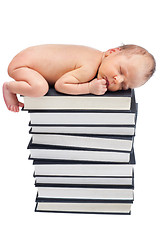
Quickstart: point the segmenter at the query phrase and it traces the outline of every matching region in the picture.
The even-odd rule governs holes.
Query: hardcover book
[[[137,111],[137,104],[133,102],[131,110],[129,111],[117,111],[119,110],[113,111],[83,111],[74,110],[66,111],[53,110],[51,111],[45,111],[41,110],[29,111],[30,115],[31,123],[33,125],[47,125],[51,126],[54,125],[59,126],[64,125],[68,126],[83,125],[91,126],[95,125],[100,126],[112,125],[110,126],[119,125],[135,125],[136,123]]]
[[[117,185],[122,187],[124,186],[131,187],[129,186],[134,186],[134,176],[128,177],[87,177],[83,176],[75,177],[71,177],[73,176],[68,177],[52,176],[54,177],[48,176],[36,176],[34,172],[35,182],[37,184],[53,184],[59,186],[69,185],[67,186],[75,185],[97,186],[102,187],[109,186],[113,186]]]
[[[98,214],[130,214],[131,210],[132,201],[116,202],[98,202],[80,201],[51,201],[50,199],[47,201],[38,201],[37,199],[37,202],[35,210],[37,212],[48,212],[67,213],[82,213],[93,214],[91,213]]]
[[[103,188],[99,188],[79,187],[59,187],[52,185],[54,186],[37,186],[38,192],[38,198],[45,198],[62,199],[68,199],[75,200],[73,199],[100,200],[98,201],[105,200],[133,200],[133,189],[129,188]]]
[[[135,163],[135,159],[134,158],[128,163],[101,163],[99,162],[95,163],[91,162],[91,163],[84,161],[86,162],[78,161],[64,161],[35,160],[33,162],[35,170],[35,176],[41,176],[68,177],[128,177],[128,178],[133,176],[134,167]]]
[[[42,212],[95,213],[112,214],[130,214],[131,208],[134,198],[134,172],[135,160],[133,144],[136,124],[138,103],[136,105],[134,90],[130,89],[126,91],[108,92],[101,96],[90,95],[92,94],[74,96],[56,92],[54,88],[50,88],[48,93],[44,96],[39,98],[24,97],[24,110],[28,110],[30,115],[31,120],[29,124],[31,126],[30,133],[32,137],[28,146],[30,153],[29,159],[33,161],[34,168],[35,186],[38,190],[36,201],[36,207],[35,211]]]
[[[30,134],[32,134],[32,143],[35,144],[41,144],[57,146],[64,146],[73,147],[86,148],[103,149],[114,150],[127,151],[131,151],[132,149],[133,141],[133,137],[122,136],[94,135],[90,135],[82,134],[84,135],[68,134],[51,134],[49,133],[43,134],[30,131]]]
[[[42,134],[49,133],[54,133],[62,134],[60,133],[66,134],[70,133],[71,134],[89,134],[96,135],[94,134],[101,135],[111,135],[116,136],[114,135],[134,136],[135,134],[135,126],[133,125],[90,125],[47,125],[39,125],[31,124],[31,122],[30,121],[29,125],[31,128],[31,132],[34,133],[44,133]]]
[[[85,109],[90,110],[88,109],[105,110],[129,110],[131,106],[131,101],[132,95],[134,90],[132,89],[119,91],[115,92],[111,92],[107,91],[104,95],[96,96],[91,94],[74,96],[75,95],[69,95],[57,92],[54,88],[50,88],[48,92],[45,96],[41,97],[24,97],[24,110],[39,109],[44,109],[48,110],[55,109]]]
[[[131,158],[133,158],[134,154],[134,150],[130,151],[121,151],[96,149],[78,148],[74,147],[58,146],[39,144],[33,144],[31,140],[28,146],[28,148],[30,151],[30,159],[49,159],[54,161],[55,160],[66,160],[66,161],[70,160],[77,161],[77,160],[84,161],[92,161],[99,162],[97,161],[104,162],[114,162],[114,163],[118,162],[122,163],[126,163],[130,162]]]

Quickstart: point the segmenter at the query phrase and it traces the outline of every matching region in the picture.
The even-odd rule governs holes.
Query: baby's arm
[[[93,71],[90,71],[84,67],[79,67],[81,68],[76,69],[65,74],[60,78],[56,81],[55,85],[55,89],[60,92],[74,95],[85,94],[89,94],[89,93],[97,95],[103,95],[107,90],[106,84],[106,80],[103,79],[99,80],[95,79],[91,80],[95,75],[95,73],[90,73]]]

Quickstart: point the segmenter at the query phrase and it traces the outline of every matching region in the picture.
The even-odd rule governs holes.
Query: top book
[[[134,90],[133,89],[117,91],[115,92],[107,92],[103,95],[94,95],[90,94],[84,95],[68,95],[61,93],[57,92],[54,88],[50,88],[48,92],[45,96],[39,97],[28,97],[24,96],[24,110],[78,110],[130,110],[131,106],[131,99],[134,94]]]

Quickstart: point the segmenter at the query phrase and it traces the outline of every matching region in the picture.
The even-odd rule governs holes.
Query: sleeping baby
[[[19,102],[17,95],[18,94],[31,97],[40,97],[44,95],[48,92],[49,86],[54,86],[57,91],[64,93],[73,95],[88,94],[103,95],[107,91],[128,90],[126,89],[139,87],[145,83],[153,74],[155,70],[155,58],[145,49],[136,45],[125,45],[103,52],[89,47],[72,45],[60,45],[51,44],[47,45],[42,45],[30,47],[22,51],[14,57],[8,67],[8,75],[16,81],[6,82],[3,85],[3,92],[4,100],[8,109],[15,112],[19,112],[19,107],[23,107],[23,103]]]

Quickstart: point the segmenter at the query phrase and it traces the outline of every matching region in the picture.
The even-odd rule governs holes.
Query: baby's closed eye
[[[121,67],[120,66],[119,72],[122,76],[123,74],[123,72]]]

